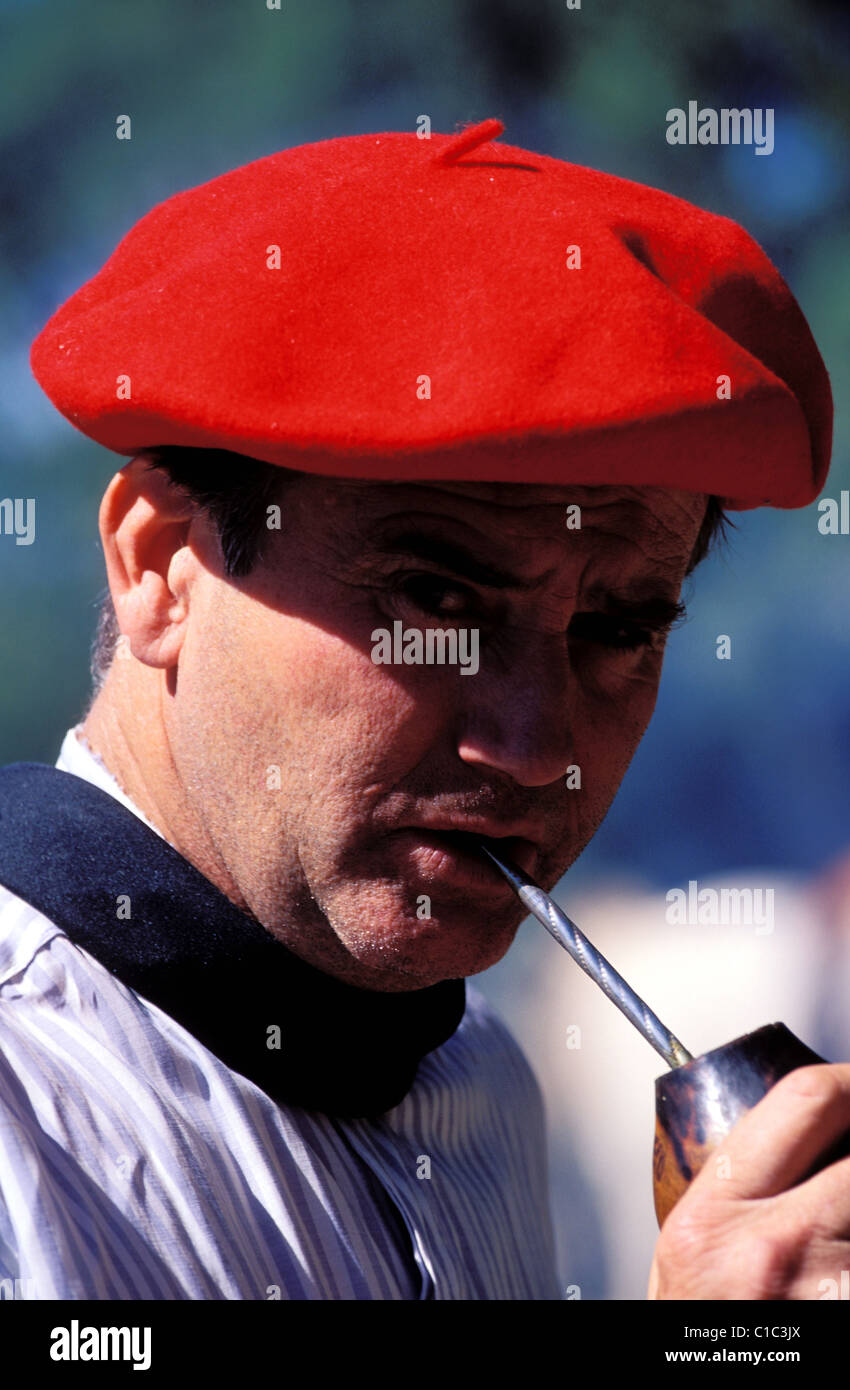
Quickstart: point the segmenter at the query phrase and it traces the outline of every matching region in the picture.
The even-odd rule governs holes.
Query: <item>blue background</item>
[[[55,308],[97,270],[139,216],[173,193],[284,147],[337,135],[413,128],[423,112],[440,132],[494,115],[504,120],[506,141],[657,186],[739,221],[757,238],[793,287],[830,370],[837,409],[833,468],[825,496],[849,487],[848,446],[850,15],[818,0],[695,4],[585,0],[579,11],[553,0],[429,0],[428,5],[343,0],[284,1],[280,12],[252,3],[17,3],[0,3],[3,63],[0,103],[4,201],[0,248],[0,448],[0,496],[36,497],[37,542],[28,548],[0,535],[0,763],[21,759],[54,760],[65,729],[79,718],[88,693],[88,654],[104,575],[95,514],[104,486],[122,460],[81,437],[56,413],[29,375],[28,346]],[[671,636],[656,715],[608,818],[568,879],[580,887],[627,877],[659,889],[750,865],[809,874],[821,870],[850,845],[850,537],[820,535],[814,506],[802,510],[737,513],[730,542],[704,562],[688,586],[690,620]],[[694,99],[704,106],[773,107],[776,150],[765,158],[749,147],[670,146],[665,139],[667,110]],[[525,946],[517,945],[492,986],[494,997],[527,999]],[[714,657],[718,633],[732,636],[732,661]],[[116,117],[132,115],[132,141],[115,139]]]

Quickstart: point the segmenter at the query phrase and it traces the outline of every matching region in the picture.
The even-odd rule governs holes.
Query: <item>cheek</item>
[[[577,760],[592,770],[594,783],[612,797],[624,776],[650,721],[657,699],[662,659],[660,655],[645,660],[641,666],[630,671],[614,664],[599,666],[583,680],[576,682],[573,715]]]
[[[414,671],[378,665],[372,661],[370,652],[336,634],[302,623],[294,623],[276,650],[285,652],[271,674],[267,697],[273,721],[277,721],[289,745],[298,744],[298,756],[288,765],[309,768],[312,791],[324,798],[345,794],[346,799],[392,787],[423,758],[439,735],[445,712],[445,693],[418,668]]]

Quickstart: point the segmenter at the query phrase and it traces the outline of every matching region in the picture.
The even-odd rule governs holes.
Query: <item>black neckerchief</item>
[[[412,1086],[420,1059],[451,1037],[465,1014],[465,980],[451,980],[409,993],[387,993],[353,988],[302,961],[235,905],[169,844],[113,796],[87,780],[43,764],[17,763],[0,769],[0,882],[47,917],[126,985],[167,1012],[224,1062],[280,1102],[344,1117],[376,1117],[400,1102]],[[129,898],[131,917],[119,917],[119,898]],[[275,1026],[280,1028],[280,1049],[267,1046]]]

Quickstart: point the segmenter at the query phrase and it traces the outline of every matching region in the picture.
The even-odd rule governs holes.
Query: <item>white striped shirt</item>
[[[122,983],[48,918],[0,886],[0,1297],[55,1299],[560,1299],[549,1206],[544,1111],[539,1085],[513,1036],[468,981],[465,1015],[452,1038],[421,1061],[414,1084],[401,1103],[375,1120],[342,1120],[280,1104],[222,1062],[174,1019]],[[108,772],[69,729],[56,765],[101,786],[145,820]]]

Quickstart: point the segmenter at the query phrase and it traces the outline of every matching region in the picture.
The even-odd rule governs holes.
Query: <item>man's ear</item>
[[[138,456],[113,476],[102,498],[98,517],[109,586],[120,631],[128,640],[133,656],[150,666],[166,669],[176,664],[184,638],[188,608],[188,581],[199,565],[187,544],[190,526],[197,513],[193,502],[171,484],[163,471],[148,467],[144,456]]]

